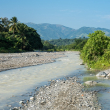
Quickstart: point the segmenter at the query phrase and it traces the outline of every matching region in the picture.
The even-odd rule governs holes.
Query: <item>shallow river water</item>
[[[15,106],[22,106],[18,103],[22,100],[29,100],[29,96],[30,98],[34,93],[37,87],[43,86],[44,84],[48,84],[48,81],[52,80],[50,79],[54,79],[63,78],[69,76],[77,76],[82,78],[85,76],[90,74],[89,70],[88,72],[84,65],[80,65],[81,62],[82,64],[82,61],[79,56],[79,52],[65,52],[65,53],[67,57],[64,57],[56,59],[56,62],[52,63],[44,64],[40,65],[32,66],[21,68],[9,70],[1,72],[0,73],[0,110],[9,110],[9,108],[11,108]],[[99,99],[102,104],[104,102],[101,102],[103,98],[107,97],[106,96],[104,97],[100,96],[102,97]],[[106,99],[108,102],[110,99],[107,99],[108,97]]]
[[[80,65],[79,65],[82,61],[83,60],[79,59],[79,52],[66,52],[67,57],[63,57],[56,60],[56,62],[52,63],[44,64],[35,66],[31,66],[22,68],[14,69],[1,72],[0,73],[0,109],[5,108],[3,109],[7,109],[7,106],[19,106],[19,101],[25,99],[29,99],[29,95],[30,96],[33,94],[30,92],[34,91],[35,88],[40,86],[41,85],[46,84],[49,80],[53,79],[67,76],[73,74],[77,73],[79,71],[85,71],[85,70],[84,66]],[[44,82],[43,84],[41,83]]]

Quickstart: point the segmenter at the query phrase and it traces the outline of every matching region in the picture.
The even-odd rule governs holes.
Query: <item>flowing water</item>
[[[60,58],[55,61],[57,62],[45,64],[35,66],[31,66],[22,68],[14,69],[1,72],[0,73],[0,109],[10,109],[6,106],[19,106],[19,101],[23,99],[29,99],[29,98],[32,94],[32,93],[36,87],[47,83],[48,81],[52,79],[59,78],[71,75],[74,75],[79,72],[80,73],[87,70],[84,68],[85,67],[79,64],[83,61],[79,58],[79,52],[66,52],[67,57]],[[41,83],[44,82],[43,84]]]
[[[83,77],[88,76],[92,73],[86,69],[84,65],[80,65],[81,62],[82,64],[82,61],[79,56],[79,52],[65,52],[65,53],[67,57],[64,57],[56,59],[56,62],[52,63],[45,64],[33,66],[26,67],[15,69],[0,72],[0,110],[9,110],[9,108],[13,108],[15,106],[22,106],[18,103],[22,100],[29,100],[29,96],[30,97],[35,93],[36,89],[36,87],[39,87],[49,83],[48,81],[49,81],[52,79],[56,79],[63,78],[69,76],[77,76],[83,79]],[[100,93],[99,102],[102,104],[104,104],[104,106],[103,110],[108,110],[110,109],[109,104],[110,106],[110,93],[109,89],[106,88],[106,92],[104,87]],[[100,80],[109,84],[110,84],[110,81],[108,80]],[[100,89],[102,88],[101,86]],[[105,105],[104,103],[105,101]]]

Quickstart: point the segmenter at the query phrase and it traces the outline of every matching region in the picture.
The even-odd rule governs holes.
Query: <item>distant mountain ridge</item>
[[[31,27],[37,30],[38,34],[40,35],[41,39],[46,40],[57,39],[61,38],[64,39],[68,38],[66,39],[70,39],[82,37],[88,37],[86,36],[90,33],[92,33],[97,30],[101,30],[104,31],[107,36],[110,36],[110,29],[102,28],[86,27],[82,27],[78,29],[73,29],[62,25],[54,24],[42,23],[42,24],[26,23],[24,24],[29,25],[27,26]]]

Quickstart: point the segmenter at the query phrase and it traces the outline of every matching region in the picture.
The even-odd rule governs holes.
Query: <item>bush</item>
[[[110,38],[106,36],[105,37],[105,33],[101,31],[95,31],[94,33],[90,34],[89,33],[89,38],[87,42],[83,48],[83,50],[81,52],[81,56],[85,63],[86,62],[89,68],[90,67],[96,69],[102,69],[109,68],[110,66],[110,53],[109,48],[110,50],[110,45],[109,41],[110,43]]]
[[[94,31],[96,32],[88,35],[89,37],[88,41],[87,42],[83,48],[82,54],[81,55],[85,62],[86,61],[87,62],[92,60],[97,61],[98,57],[103,55],[105,51],[105,48],[106,50],[110,40],[110,38],[106,36],[105,37],[105,33],[101,31]]]

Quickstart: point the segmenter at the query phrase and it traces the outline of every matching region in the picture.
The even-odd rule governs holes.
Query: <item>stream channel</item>
[[[29,100],[29,98],[33,96],[36,91],[40,87],[49,84],[50,79],[51,80],[58,79],[63,79],[63,78],[76,76],[80,78],[81,79],[81,83],[83,83],[83,78],[89,76],[93,76],[97,73],[96,72],[92,72],[87,70],[85,66],[86,65],[79,65],[83,62],[82,61],[80,58],[79,52],[75,51],[77,52],[65,52],[65,55],[68,57],[57,58],[55,62],[46,64],[38,65],[34,66],[30,66],[21,68],[13,69],[5,71],[0,72],[0,110],[8,110],[14,107],[17,107],[22,106],[18,103],[22,100]],[[94,90],[99,91],[98,94],[99,103],[102,104],[102,110],[110,110],[110,87],[98,86],[100,87],[93,87],[85,90],[89,91],[90,90]],[[97,81],[110,85],[110,80],[105,79],[101,79]]]

